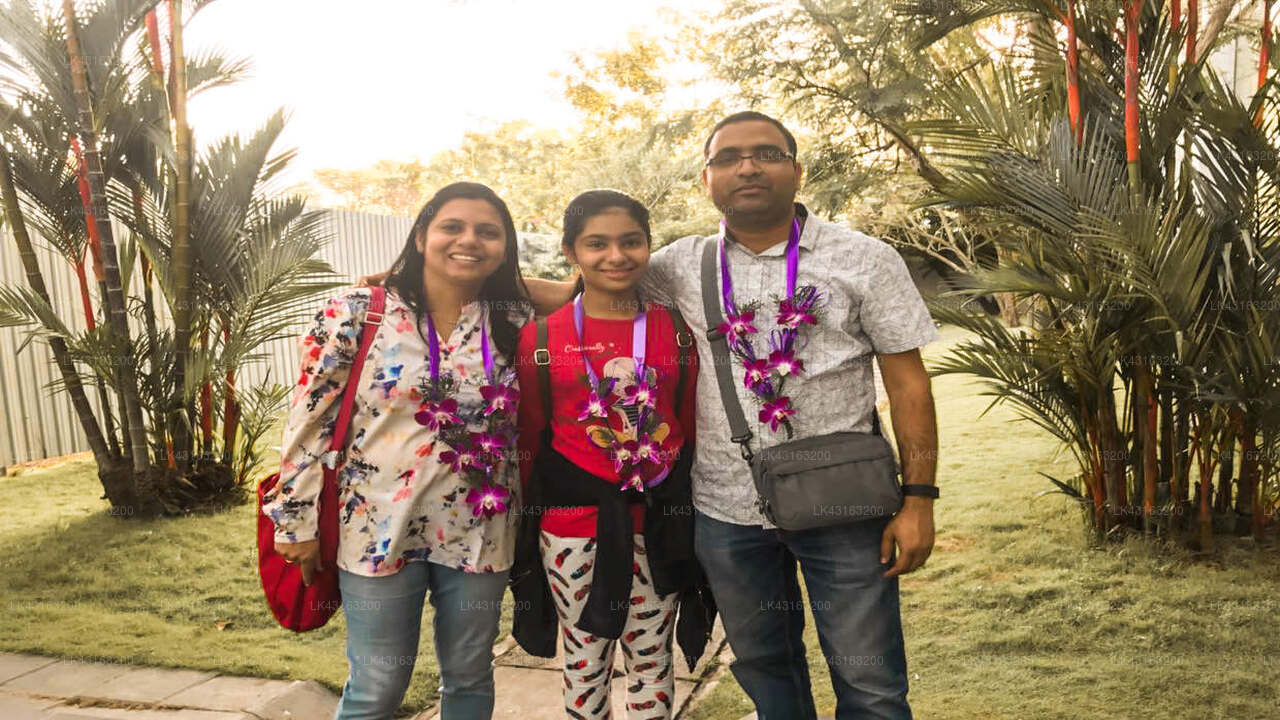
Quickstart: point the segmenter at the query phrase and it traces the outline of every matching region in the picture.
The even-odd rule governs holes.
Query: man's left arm
[[[917,348],[909,351],[877,355],[883,382],[889,399],[892,423],[901,463],[904,484],[935,485],[938,444],[935,409],[929,377]],[[895,541],[899,551],[895,564],[883,576],[890,577],[914,571],[923,565],[931,553],[934,542],[933,498],[910,495],[905,497],[902,509],[896,514],[884,531],[881,546],[881,563],[887,563]]]

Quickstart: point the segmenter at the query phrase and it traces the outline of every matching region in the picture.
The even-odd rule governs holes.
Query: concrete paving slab
[[[274,696],[288,691],[293,681],[288,681],[240,677],[218,676],[190,687],[166,698],[166,704],[225,711],[246,711],[251,708],[264,703]]]
[[[0,718],[7,720],[46,720],[50,716],[44,711],[48,706],[56,704],[56,701],[40,700],[13,695],[0,695]]]
[[[58,661],[57,658],[28,654],[2,652],[0,656],[0,684]]]
[[[326,720],[334,716],[340,697],[314,681],[295,681],[284,691],[276,694],[259,704],[248,708],[248,712],[255,717],[264,720]]]
[[[239,712],[225,712],[190,709],[166,710],[83,707],[66,707],[58,710],[55,714],[42,716],[42,720],[254,720],[251,714]]]
[[[100,684],[85,690],[80,694],[87,697],[138,702],[157,703],[164,702],[166,698],[186,689],[215,677],[215,673],[180,669],[142,667],[132,669],[121,675],[109,679]]]
[[[0,689],[8,691],[22,691],[62,697],[69,697],[83,694],[88,689],[99,686],[134,669],[130,666],[116,663],[84,662],[65,660],[59,660],[19,676],[0,684]]]
[[[561,671],[512,667],[500,667],[495,669],[496,703],[494,718],[519,718],[523,720],[561,720],[565,717]],[[611,689],[611,701],[614,717],[626,718],[626,685],[624,677],[614,677]],[[688,698],[695,685],[690,682],[677,679],[675,683],[674,707],[678,710]],[[438,716],[432,711],[419,716],[418,720],[427,720]]]

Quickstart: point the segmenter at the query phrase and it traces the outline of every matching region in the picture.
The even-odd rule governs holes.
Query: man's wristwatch
[[[922,484],[903,484],[901,487],[904,496],[918,496],[936,499],[940,496],[938,487],[934,485]]]

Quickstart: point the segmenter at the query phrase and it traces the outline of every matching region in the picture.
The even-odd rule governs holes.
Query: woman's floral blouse
[[[425,560],[470,572],[495,572],[510,569],[520,508],[517,464],[506,461],[493,476],[514,494],[508,512],[488,520],[476,517],[466,502],[467,483],[439,462],[433,433],[414,419],[430,374],[425,322],[419,331],[413,313],[394,292],[388,289],[384,317],[364,364],[354,405],[346,461],[338,470],[340,538],[337,566],[355,574],[373,576],[394,574],[407,562]],[[351,288],[327,302],[300,343],[302,363],[284,433],[280,478],[272,493],[264,498],[263,510],[274,522],[278,542],[301,542],[317,538],[317,501],[323,482],[322,455],[328,450],[344,390],[357,349],[360,329],[371,296],[368,288]],[[479,330],[484,303],[474,302],[463,307],[459,321],[441,348],[441,370],[452,370],[458,380],[459,415],[470,422],[479,417],[483,404],[478,390],[484,379]],[[497,371],[510,364],[493,344]],[[511,318],[519,325],[530,317],[513,310]]]

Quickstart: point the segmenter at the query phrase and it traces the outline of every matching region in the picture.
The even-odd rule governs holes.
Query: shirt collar
[[[804,250],[813,251],[816,245],[818,236],[821,231],[819,226],[823,221],[811,215],[806,206],[798,202],[794,204],[796,215],[803,220],[802,230],[799,240],[799,246]],[[785,254],[786,242],[775,245],[761,252],[756,256],[772,256]],[[731,246],[736,246],[742,251],[752,255],[749,250],[740,246],[738,242],[729,237]]]

